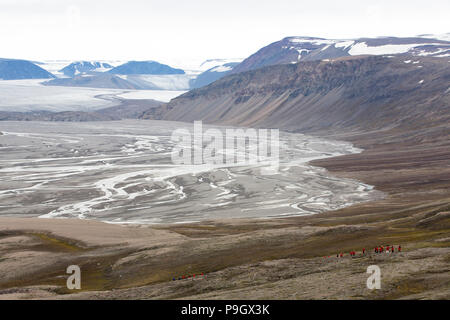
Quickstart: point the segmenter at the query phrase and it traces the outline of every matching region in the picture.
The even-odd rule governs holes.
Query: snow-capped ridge
[[[386,36],[371,38],[345,39],[329,39],[317,37],[292,36],[284,38],[261,49],[243,61],[231,71],[236,73],[259,68],[270,65],[295,63],[302,61],[333,59],[341,57],[359,55],[396,55],[401,54],[415,56],[423,56],[446,57],[450,55],[450,33],[440,35],[423,35],[412,37],[390,37]]]
[[[68,65],[58,71],[66,76],[71,77],[82,74],[88,72],[104,72],[109,70],[114,67],[108,63],[104,62],[96,61],[74,61]]]

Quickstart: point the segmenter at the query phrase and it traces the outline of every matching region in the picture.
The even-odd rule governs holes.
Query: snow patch
[[[336,40],[320,39],[315,39],[317,38],[310,39],[298,37],[299,38],[295,37],[294,38],[290,38],[289,41],[292,43],[310,43],[318,45],[322,45],[323,44],[328,45],[335,44]]]
[[[198,68],[197,69],[202,72],[210,69],[216,67],[229,63],[238,63],[242,61],[244,59],[242,58],[232,58],[228,59],[211,59],[207,60],[200,64]]]
[[[223,65],[219,66],[218,66],[210,70],[212,72],[224,72],[231,71],[232,69],[232,67]]]
[[[422,51],[418,54],[416,55],[420,56],[424,56],[437,55],[441,53],[445,52],[449,50],[449,48],[441,48],[434,51],[430,51],[420,50]]]
[[[169,102],[172,99],[188,91],[183,91],[161,90],[135,90],[137,91],[132,91],[121,94],[119,96],[123,98],[132,99],[153,99],[159,101],[165,102]]]
[[[353,45],[354,43],[354,41],[350,40],[352,41],[345,41],[336,43],[335,46],[337,48],[341,48],[345,49]]]
[[[348,52],[351,55],[359,55],[370,54],[375,55],[392,54],[396,54],[405,53],[415,47],[419,46],[423,46],[423,44],[394,44],[378,46],[368,46],[365,42],[355,43]]]
[[[427,34],[421,35],[418,37],[424,38],[440,40],[445,41],[449,41],[450,43],[450,33],[447,33],[443,34]]]

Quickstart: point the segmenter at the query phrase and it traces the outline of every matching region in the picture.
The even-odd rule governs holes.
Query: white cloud
[[[319,0],[315,1],[283,0],[276,1],[262,0],[231,0],[227,1],[201,0],[182,1],[178,0],[130,0],[126,1],[112,0],[74,0],[67,2],[56,0],[0,0],[0,37],[2,41],[0,56],[38,60],[51,59],[117,59],[121,60],[136,59],[155,60],[167,63],[178,61],[202,61],[209,58],[246,57],[263,46],[287,36],[314,36],[346,39],[364,36],[378,36],[382,35],[405,36],[427,33],[447,33],[450,4],[449,0],[435,0],[432,4],[417,0],[377,1],[376,5],[354,0],[345,1]]]

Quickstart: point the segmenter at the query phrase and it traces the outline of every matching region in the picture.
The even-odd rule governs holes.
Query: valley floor
[[[381,132],[365,134],[347,133],[339,138],[348,140],[365,149],[364,153],[314,161],[315,165],[323,166],[339,176],[359,179],[388,194],[386,198],[312,216],[280,219],[230,220],[151,226],[121,226],[86,220],[18,218],[0,218],[0,299],[19,298],[82,299],[203,299],[207,298],[222,299],[450,299],[450,143],[448,126],[425,132],[416,131],[407,135],[390,132]],[[78,264],[82,271],[82,292],[72,292],[65,288],[67,265]],[[367,290],[367,267],[374,264],[381,268],[381,290]],[[402,245],[402,253],[374,255],[373,248],[379,245]],[[173,277],[205,273],[206,278],[173,281]],[[357,251],[356,257],[352,258],[347,253],[352,250]],[[336,253],[345,252],[344,258],[336,258]],[[366,248],[369,253],[361,256],[361,249]]]

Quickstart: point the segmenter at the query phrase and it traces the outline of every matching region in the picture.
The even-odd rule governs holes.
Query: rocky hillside
[[[341,58],[328,61],[312,61],[295,64],[278,65],[227,76],[205,87],[191,91],[174,99],[162,108],[152,109],[143,114],[143,118],[185,121],[203,120],[208,123],[263,127],[273,127],[289,130],[302,131],[333,130],[341,128],[357,128],[367,130],[383,128],[426,126],[450,121],[450,64],[448,58],[440,58],[405,56],[388,57],[384,56],[358,56]]]

